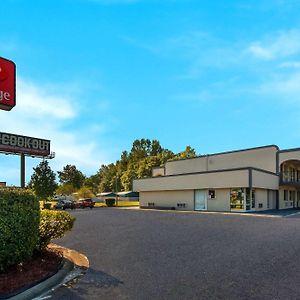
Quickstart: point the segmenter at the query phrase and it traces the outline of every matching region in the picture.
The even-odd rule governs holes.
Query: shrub
[[[0,272],[4,271],[11,266],[23,262],[31,257],[36,246],[38,239],[40,212],[39,203],[38,201],[31,191],[19,188],[4,188],[0,188]]]
[[[43,205],[43,209],[51,209],[51,203],[44,203]]]
[[[75,219],[75,218],[68,213],[64,211],[60,211],[42,210],[41,213],[39,232],[39,238],[38,249],[41,250],[45,249],[52,239],[62,238],[66,232],[72,229]]]
[[[107,206],[110,207],[115,206],[115,199],[106,199],[105,201]]]

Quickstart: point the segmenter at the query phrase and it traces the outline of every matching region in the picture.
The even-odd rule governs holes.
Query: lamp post
[[[115,183],[116,197],[116,206],[118,206],[118,193],[117,195],[118,191],[118,176],[116,175]]]

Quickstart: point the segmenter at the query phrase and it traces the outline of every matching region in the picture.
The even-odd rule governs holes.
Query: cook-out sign
[[[34,155],[40,155],[45,156],[50,154],[50,142],[51,141],[42,139],[24,136],[17,135],[8,133],[0,132],[0,151],[6,152],[30,154]]]
[[[0,109],[6,110],[8,111],[12,109],[16,104],[16,67],[15,63],[7,59],[1,58],[0,56]]]

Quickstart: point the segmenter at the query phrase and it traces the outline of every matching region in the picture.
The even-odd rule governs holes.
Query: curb
[[[288,216],[276,215],[272,215],[256,213],[239,212],[235,212],[209,211],[197,211],[179,210],[161,209],[145,208],[141,208],[138,210],[142,211],[146,211],[163,212],[180,213],[199,214],[212,214],[219,215],[238,216],[244,216],[255,217],[274,218],[283,218]]]
[[[40,298],[64,284],[77,278],[85,274],[85,273],[89,267],[89,262],[86,256],[74,250],[70,249],[55,244],[51,244],[47,247],[54,249],[56,249],[62,252],[64,259],[63,266],[59,269],[57,273],[34,286],[14,296],[6,299],[15,300],[31,300]]]

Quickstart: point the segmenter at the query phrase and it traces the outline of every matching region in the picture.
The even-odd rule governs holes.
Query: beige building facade
[[[165,208],[181,210],[233,211],[240,212],[295,208],[300,207],[300,148],[281,150],[275,144],[266,146],[227,152],[205,155],[194,158],[168,162],[162,167],[152,169],[152,177],[134,180],[133,185],[133,190],[140,193],[140,206],[150,208]]]

